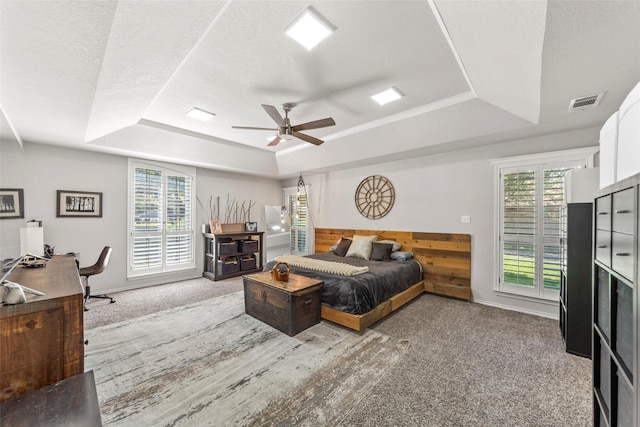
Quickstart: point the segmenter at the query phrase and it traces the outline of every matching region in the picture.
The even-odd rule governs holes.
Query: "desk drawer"
[[[635,188],[630,188],[613,194],[613,206],[612,223],[613,221],[612,229],[615,231],[629,234],[633,234],[634,230],[635,207],[634,206],[634,196]]]
[[[633,280],[635,258],[634,243],[634,236],[631,235],[613,232],[612,235],[612,244],[611,267],[617,272],[628,279]]]

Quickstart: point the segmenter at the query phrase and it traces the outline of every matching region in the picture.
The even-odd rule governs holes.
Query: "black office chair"
[[[84,298],[84,311],[88,311],[87,303],[90,298],[110,299],[110,303],[116,303],[114,299],[104,294],[96,295],[91,295],[89,279],[92,275],[101,274],[107,266],[111,254],[112,248],[108,246],[105,246],[100,255],[97,261],[94,265],[80,268],[79,271],[79,275],[85,278],[86,282]]]

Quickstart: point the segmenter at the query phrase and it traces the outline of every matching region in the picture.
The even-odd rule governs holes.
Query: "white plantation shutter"
[[[171,166],[153,162],[145,163],[130,160],[130,169],[131,182],[130,189],[130,207],[129,211],[130,237],[129,276],[157,273],[195,267],[194,250],[194,239],[195,233],[192,221],[195,183],[195,172],[194,168],[180,167],[180,171]]]
[[[544,176],[543,181],[543,245],[543,286],[548,289],[559,290],[560,282],[560,212],[565,200],[564,189],[564,175],[573,168],[561,167],[559,168],[545,169],[543,172]]]
[[[192,192],[191,177],[169,175],[167,178],[167,189],[166,196],[167,203],[166,218],[166,224],[167,234],[166,238],[167,256],[167,264],[172,266],[188,263],[193,259],[192,246],[193,227],[190,207],[192,202],[191,194]]]
[[[290,223],[291,254],[309,254],[308,241],[308,207],[306,194],[292,194],[288,196],[288,204],[289,212],[291,212],[290,219],[291,225]]]
[[[558,294],[560,278],[560,210],[564,202],[564,193],[563,180],[567,171],[585,165],[584,161],[572,160],[555,164],[547,163],[499,168],[500,188],[500,241],[499,290],[546,298],[555,298]]]
[[[302,186],[283,188],[285,199],[285,205],[289,211],[290,247],[291,254],[307,255],[313,253],[313,240],[314,240],[312,219],[309,212],[309,201],[311,184]]]
[[[134,241],[133,270],[137,270],[161,267],[162,263],[162,238],[159,236],[156,237],[152,236],[135,236]]]
[[[503,249],[502,253],[503,259],[503,280],[507,283],[530,287],[534,286],[535,276],[535,254],[536,244],[535,240],[536,224],[535,172],[531,170],[517,171],[503,173]]]
[[[134,169],[134,208],[133,213],[134,217],[133,270],[153,268],[158,268],[162,266],[162,224],[160,215],[162,211],[162,171],[142,166]]]

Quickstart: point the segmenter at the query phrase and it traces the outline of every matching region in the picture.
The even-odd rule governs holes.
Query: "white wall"
[[[497,293],[493,290],[496,262],[495,249],[494,174],[489,159],[598,145],[596,128],[522,141],[516,141],[404,161],[319,174],[303,173],[305,182],[310,185],[310,203],[314,227],[400,230],[470,234],[472,238],[472,293],[475,301],[496,306],[553,317],[557,316],[557,304],[538,302]],[[56,246],[57,252],[80,251],[81,266],[92,263],[106,243],[114,247],[111,265],[107,271],[92,280],[96,292],[129,288],[201,276],[204,255],[202,238],[197,240],[197,270],[181,275],[132,281],[126,280],[126,232],[127,158],[36,144],[25,143],[23,152],[16,143],[0,142],[0,188],[25,188],[25,220],[0,220],[0,258],[17,256],[19,251],[19,229],[30,218],[44,221],[45,242]],[[209,195],[219,196],[224,203],[227,193],[241,200],[257,200],[251,219],[259,222],[259,230],[265,229],[264,204],[281,205],[283,200],[282,187],[297,186],[297,177],[286,182],[204,169],[197,169],[197,195],[206,205]],[[396,204],[387,216],[378,220],[369,220],[360,215],[354,205],[354,192],[362,179],[373,174],[383,175],[390,179],[396,190]],[[104,195],[103,218],[55,218],[55,198],[57,189],[70,190],[101,191]],[[197,225],[206,222],[208,214],[198,206]],[[470,215],[471,224],[460,223],[460,215]]]
[[[114,247],[108,270],[92,279],[92,291],[96,293],[138,287],[203,276],[204,243],[200,236],[200,224],[205,223],[209,215],[199,206],[197,210],[196,270],[166,276],[127,280],[126,276],[127,236],[127,192],[128,158],[119,156],[64,148],[48,145],[25,143],[23,151],[17,143],[3,140],[0,144],[0,188],[24,188],[25,218],[0,220],[0,259],[16,257],[20,255],[19,229],[30,219],[43,220],[45,243],[56,246],[56,253],[79,252],[81,266],[93,264],[104,246],[108,245]],[[197,168],[196,194],[205,204],[210,194],[220,195],[225,205],[227,193],[242,201],[256,201],[251,213],[251,220],[259,222],[259,230],[264,230],[264,204],[282,204],[282,191],[278,180]],[[103,193],[103,218],[56,218],[56,190],[94,191]]]
[[[316,227],[397,230],[470,234],[472,239],[472,263],[471,284],[474,301],[549,317],[557,317],[557,302],[546,302],[511,296],[494,291],[496,264],[496,240],[494,190],[494,169],[489,160],[496,158],[553,151],[597,145],[597,133],[587,130],[522,141],[516,141],[450,153],[417,158],[407,161],[389,163],[341,171],[318,174],[303,174],[306,183],[311,185],[310,203]],[[378,220],[370,220],[359,214],[354,203],[355,191],[359,183],[368,175],[383,175],[391,181],[396,191],[396,202],[389,214]],[[461,215],[469,215],[472,221],[467,224],[461,222]]]

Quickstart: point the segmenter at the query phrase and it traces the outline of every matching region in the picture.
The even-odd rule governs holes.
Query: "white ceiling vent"
[[[569,105],[568,112],[579,111],[594,108],[598,105],[602,98],[604,93],[597,94],[583,97],[582,97],[571,100]]]

